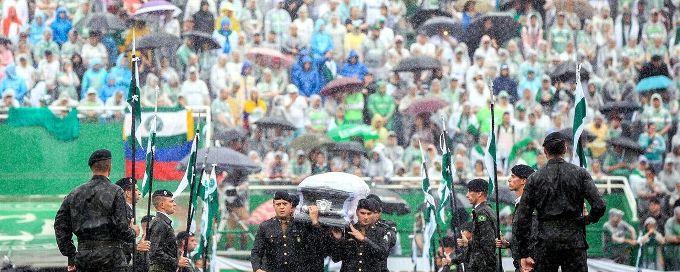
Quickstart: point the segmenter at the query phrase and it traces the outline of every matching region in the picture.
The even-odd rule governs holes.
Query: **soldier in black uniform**
[[[135,269],[133,272],[149,272],[149,257],[150,242],[147,238],[147,233],[142,234],[142,241],[148,241],[148,249],[142,250],[145,248],[140,248],[141,242],[137,244],[137,249],[135,252],[136,256],[135,260],[136,264],[135,265]],[[140,221],[141,230],[145,231],[147,230],[147,226],[152,220],[154,216],[153,215],[144,216]]]
[[[176,240],[177,238],[177,243],[179,250],[179,254],[182,255],[184,249],[184,245],[188,240],[187,247],[187,252],[193,252],[196,248],[198,244],[197,240],[194,234],[186,231],[182,231],[177,234]],[[200,271],[196,265],[190,260],[188,267],[181,268],[178,272],[198,272]],[[194,256],[198,258],[201,258],[201,256]]]
[[[605,205],[590,175],[585,169],[567,162],[562,157],[566,152],[565,138],[558,132],[553,132],[546,137],[543,144],[544,150],[549,160],[546,166],[530,176],[524,190],[520,203],[516,212],[516,225],[515,234],[523,269],[533,267],[534,271],[558,271],[559,266],[564,271],[576,272],[587,271],[587,245],[585,229],[587,224],[595,223],[604,215]],[[532,214],[535,210],[537,214],[538,224],[533,254],[530,250],[531,238]],[[591,207],[589,215],[584,208],[584,200],[588,201]]]
[[[116,183],[124,192],[125,200],[127,205],[126,206],[127,216],[128,220],[133,220],[132,203],[132,199],[133,189],[138,201],[141,197],[141,193],[135,185],[136,184],[136,180],[130,177],[128,177],[119,179]],[[129,264],[131,262],[133,253],[138,255],[135,257],[141,255],[145,255],[143,253],[148,252],[150,248],[150,241],[145,239],[141,239],[133,248],[134,243],[125,243],[123,247]],[[137,262],[134,267],[137,272],[139,267],[143,265],[147,265],[146,263],[140,264],[140,260],[136,258]],[[137,254],[138,251],[143,254]]]
[[[293,207],[296,197],[286,192],[280,191],[275,193],[273,200],[276,216],[260,224],[255,239],[250,258],[253,270],[257,272],[283,272],[324,271],[324,261],[325,253],[323,239],[323,232],[318,219],[318,207],[309,205],[309,213],[312,224],[293,221]]]
[[[122,243],[133,243],[139,232],[139,228],[128,220],[123,190],[110,182],[109,177],[111,169],[111,155],[110,151],[102,149],[92,153],[89,159],[88,164],[93,174],[91,180],[73,190],[64,200],[56,215],[54,226],[56,239],[60,252],[68,258],[68,271],[126,271],[128,267]],[[78,248],[75,247],[72,238],[74,233],[78,239]]]
[[[465,252],[464,261],[466,271],[477,272],[494,272],[497,268],[497,256],[495,250],[495,235],[498,231],[496,223],[496,216],[492,211],[487,201],[488,182],[482,179],[473,179],[468,184],[468,192],[466,196],[475,209],[472,212],[472,239],[468,242],[465,237],[458,239],[459,245],[468,247]]]
[[[515,200],[515,210],[516,210],[523,194],[528,177],[536,171],[527,165],[516,165],[511,168],[511,175],[508,181],[508,186],[511,191],[514,191],[517,197]],[[521,272],[518,243],[514,240],[516,236],[512,235],[509,242],[505,237],[501,236],[501,239],[496,239],[496,246],[499,248],[510,248],[512,253],[513,263],[516,272]],[[532,222],[532,232],[536,231],[537,223],[536,219],[534,215]],[[513,217],[513,230],[516,230],[517,217]],[[533,249],[533,241],[529,244]]]
[[[374,194],[369,194],[365,199],[372,199],[376,201],[379,205],[379,211],[376,213],[374,213],[374,217],[372,222],[383,228],[387,229],[389,234],[390,242],[390,252],[394,252],[393,251],[397,241],[397,227],[396,222],[389,220],[384,220],[381,218],[384,207],[384,204],[378,196]]]
[[[379,212],[380,206],[378,202],[373,199],[361,199],[358,204],[356,213],[358,217],[358,223],[349,225],[348,235],[344,237],[342,232],[338,229],[333,229],[332,234],[335,240],[334,247],[332,254],[333,261],[342,261],[341,272],[383,272],[387,271],[387,261],[391,244],[390,230],[386,228],[373,223],[375,213]]]
[[[150,272],[156,272],[175,271],[180,267],[187,267],[189,264],[189,259],[182,256],[178,256],[179,251],[176,243],[174,231],[171,225],[172,221],[168,216],[174,214],[176,207],[176,203],[172,197],[172,193],[166,190],[156,190],[152,196],[152,202],[157,212],[156,216],[151,222],[149,230],[149,235],[151,243],[151,249],[149,253]]]

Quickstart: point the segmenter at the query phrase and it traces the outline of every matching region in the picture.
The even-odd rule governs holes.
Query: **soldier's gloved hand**
[[[186,257],[180,257],[179,261],[178,262],[178,266],[181,267],[188,267],[189,265],[189,259]]]
[[[150,249],[150,241],[145,240],[141,240],[137,245],[137,251],[146,252],[148,252]]]

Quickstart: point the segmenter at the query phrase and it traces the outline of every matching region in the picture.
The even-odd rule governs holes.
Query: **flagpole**
[[[188,208],[188,214],[186,224],[186,229],[187,233],[190,233],[192,218],[193,217],[192,206],[194,194],[195,181],[196,173],[196,159],[194,161],[193,171],[191,175],[191,180],[189,181],[190,187],[190,194]],[[196,141],[196,147],[197,149],[200,137],[200,112],[199,114],[199,123],[196,129],[196,133],[195,137]],[[188,236],[184,244],[183,253],[183,257],[188,257]],[[189,167],[191,166],[186,166]]]
[[[151,171],[148,176],[149,178],[148,183],[149,181],[149,188],[147,192],[149,196],[147,206],[147,217],[149,217],[151,212],[152,195],[153,189],[153,168],[155,151],[153,145],[151,145],[149,150],[151,158]],[[156,98],[154,108],[154,116],[153,123],[154,129],[153,133],[154,133],[157,125],[157,119],[158,101],[159,89],[157,85],[155,92],[155,96]],[[148,233],[150,226],[149,222],[145,230],[146,240],[149,240]],[[151,141],[151,138],[148,140]]]
[[[501,236],[500,235],[500,220],[499,197],[499,188],[497,178],[497,164],[494,160],[493,167],[493,177],[495,196],[496,223],[497,229],[498,227],[496,234],[496,238],[500,240]],[[495,127],[495,120],[494,116],[495,106],[495,95],[492,95],[491,100],[490,106],[491,118],[491,124],[492,134]],[[502,264],[502,249],[498,247],[498,262],[497,271],[502,272],[503,271]],[[489,139],[490,142],[494,139]]]
[[[132,140],[131,151],[132,155],[131,168],[131,180],[133,184],[136,191],[137,183],[135,178],[136,158],[136,145],[137,137],[136,139],[135,112],[135,106],[130,106],[131,114],[131,134]],[[136,46],[136,40],[135,33],[133,27],[133,43],[132,60],[135,72],[132,76],[135,77],[135,82],[138,83],[138,59],[135,54]],[[132,214],[133,224],[136,224],[136,204],[137,200],[135,191],[132,194]],[[136,270],[136,254],[132,253],[132,271]],[[136,248],[136,243],[132,243],[132,252],[135,252]],[[138,88],[137,84],[134,88]]]

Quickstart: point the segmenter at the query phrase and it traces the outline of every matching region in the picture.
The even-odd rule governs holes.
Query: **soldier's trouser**
[[[537,252],[536,254],[534,270],[536,272],[557,272],[561,266],[561,271],[568,272],[588,272],[587,261],[587,254],[585,249],[573,249],[571,250],[564,250],[543,252],[541,253]]]
[[[127,263],[127,260],[122,248],[112,247],[103,248],[88,250],[79,250],[75,257],[75,264],[78,271],[128,271],[129,267]]]

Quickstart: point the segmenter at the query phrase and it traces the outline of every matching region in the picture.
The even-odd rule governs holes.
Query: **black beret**
[[[461,231],[467,231],[471,232],[473,228],[473,226],[472,222],[467,222],[463,223],[460,227]]]
[[[558,131],[550,133],[546,136],[543,142],[543,145],[544,147],[549,144],[553,144],[564,143],[566,139],[562,133]]]
[[[296,194],[289,194],[291,199],[291,203],[293,207],[299,206],[298,205],[300,201],[300,199],[298,195]]]
[[[380,204],[374,199],[361,199],[358,204],[357,209],[365,209],[374,212],[380,212]]]
[[[369,194],[366,198],[366,199],[370,199],[375,200],[378,204],[380,208],[380,211],[382,211],[383,202],[382,201],[379,196],[378,196],[374,194]]]
[[[451,236],[447,236],[443,238],[441,242],[442,244],[441,246],[443,247],[447,247],[454,248],[456,245],[457,244],[455,238]]]
[[[136,184],[136,180],[130,177],[124,177],[115,182],[116,185],[120,187],[124,190],[126,190],[132,187]]]
[[[143,216],[140,222],[142,223],[146,223],[150,222],[153,218],[155,216],[151,215],[146,215],[144,216]]]
[[[90,167],[96,162],[104,160],[109,160],[112,158],[111,153],[109,150],[104,149],[101,149],[94,151],[91,155],[88,161],[88,166],[90,166]]]
[[[488,192],[488,183],[486,180],[480,179],[474,179],[470,181],[469,181],[467,185],[468,190],[472,192]]]
[[[178,233],[176,237],[177,240],[180,241],[184,240],[190,237],[191,237],[195,235],[191,232],[186,231],[182,231]]]
[[[156,196],[167,197],[173,197],[173,195],[170,191],[162,189],[163,190],[157,190],[153,192],[152,197],[158,197]]]
[[[519,165],[515,165],[515,166],[511,168],[511,173],[518,177],[523,179],[527,179],[530,175],[534,173],[535,171],[534,169],[526,165],[521,164]]]
[[[289,193],[284,191],[276,191],[274,195],[273,200],[283,200],[293,204],[293,199]]]

